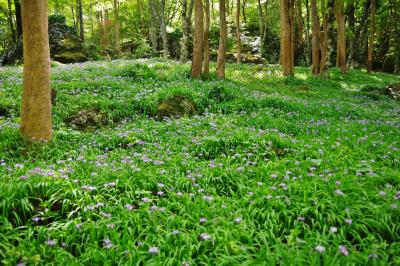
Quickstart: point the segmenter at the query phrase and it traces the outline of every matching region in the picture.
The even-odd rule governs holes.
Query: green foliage
[[[383,94],[381,88],[400,81],[399,77],[381,73],[369,75],[365,71],[351,70],[344,76],[334,67],[326,78],[311,76],[309,68],[296,67],[296,78],[283,78],[279,66],[227,65],[227,79],[193,80],[189,78],[190,66],[166,60],[122,60],[58,66],[52,69],[52,87],[58,91],[57,103],[53,108],[54,140],[46,145],[30,145],[18,136],[19,110],[22,91],[22,69],[18,67],[0,68],[0,104],[8,113],[0,119],[0,265],[30,264],[103,265],[181,265],[185,262],[197,265],[398,265],[400,236],[399,189],[400,164],[398,115],[399,103]],[[172,95],[183,95],[196,105],[196,113],[191,117],[156,119],[155,114],[160,103]],[[82,110],[94,110],[95,119],[101,113],[101,126],[82,131],[68,123],[68,118]]]

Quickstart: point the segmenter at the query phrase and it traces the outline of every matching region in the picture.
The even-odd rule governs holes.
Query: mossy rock
[[[168,117],[181,117],[187,115],[192,115],[196,112],[196,108],[194,102],[189,98],[185,96],[181,95],[173,95],[163,100],[159,105],[157,111],[157,115],[159,118]]]
[[[66,119],[66,123],[70,126],[77,130],[83,131],[87,131],[92,130],[98,128],[107,124],[107,118],[105,114],[99,110],[97,109],[84,109],[75,113],[68,118]]]
[[[386,88],[386,92],[388,96],[394,99],[399,100],[400,98],[400,83],[395,84],[390,85]]]
[[[83,62],[87,61],[88,58],[87,58],[86,54],[80,51],[66,51],[61,53],[60,53],[53,56],[54,59],[59,62],[64,63],[74,63]]]

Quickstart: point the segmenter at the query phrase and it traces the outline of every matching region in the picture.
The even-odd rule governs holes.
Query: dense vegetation
[[[18,133],[22,80],[21,67],[0,68],[0,160],[0,262],[5,265],[27,264],[106,265],[114,264],[179,265],[260,265],[264,264],[363,265],[398,265],[400,252],[399,178],[400,174],[399,103],[386,95],[384,88],[389,84],[400,81],[399,77],[386,74],[368,74],[364,71],[351,70],[344,76],[337,68],[330,70],[330,79],[312,76],[308,68],[296,67],[296,78],[283,78],[279,66],[227,65],[227,79],[193,80],[189,78],[190,67],[170,61],[152,60],[97,62],[53,67],[52,85],[58,92],[53,112],[54,140],[47,145],[26,146]],[[194,114],[177,119],[156,117],[159,103],[172,95],[182,95],[193,101],[196,109]]]

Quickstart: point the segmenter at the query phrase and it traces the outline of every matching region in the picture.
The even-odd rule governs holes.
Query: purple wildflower
[[[354,222],[353,221],[352,219],[345,219],[345,222],[350,225]]]
[[[233,220],[238,224],[241,223],[242,219],[241,217],[238,217]]]
[[[332,227],[334,226],[330,227],[330,231],[331,233],[335,233],[339,230],[338,229],[337,227]]]
[[[47,245],[52,247],[56,246],[57,242],[56,240],[47,240],[46,243]]]
[[[201,235],[200,233],[200,240],[204,240],[204,241],[212,239],[211,238],[211,236],[210,235],[206,233],[202,233]]]
[[[324,253],[326,249],[325,248],[325,247],[321,245],[317,245],[315,248],[316,251],[320,253]]]
[[[347,248],[345,248],[347,247],[343,245],[339,245],[339,250],[344,256],[348,256],[349,254],[349,252]]]
[[[159,248],[157,247],[152,246],[154,247],[150,247],[148,251],[150,254],[158,254],[159,252]]]
[[[203,224],[207,222],[207,219],[205,218],[200,218],[200,220],[199,220],[201,224]]]
[[[337,194],[339,196],[344,196],[344,193],[340,190],[338,189],[334,191],[336,195]]]
[[[110,239],[104,239],[103,242],[103,247],[107,249],[111,249],[114,245],[112,243]]]

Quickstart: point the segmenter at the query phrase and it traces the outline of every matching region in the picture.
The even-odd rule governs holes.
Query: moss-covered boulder
[[[75,28],[66,25],[65,17],[58,15],[51,15],[49,18],[49,41],[51,58],[56,61],[63,63],[70,63],[83,62],[88,60],[88,54],[83,45],[82,41],[77,34]],[[18,42],[5,52],[1,63],[4,65],[8,65],[15,64],[22,61],[23,51],[23,46],[22,37]]]
[[[107,124],[107,119],[106,114],[97,109],[82,109],[68,117],[65,122],[74,129],[82,131],[87,131],[91,130],[96,129]]]
[[[179,95],[177,94],[169,97],[160,102],[160,103],[157,110],[157,115],[159,118],[168,117],[181,117],[187,115],[192,115],[196,112],[196,108],[194,102],[189,98],[183,95]]]
[[[400,83],[395,84],[390,85],[386,88],[386,92],[388,96],[394,99],[399,100],[400,98]]]

